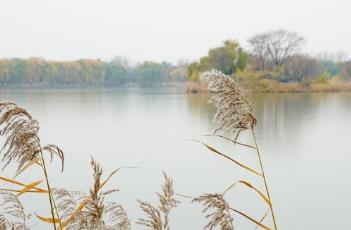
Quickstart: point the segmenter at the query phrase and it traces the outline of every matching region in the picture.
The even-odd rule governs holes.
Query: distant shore
[[[247,87],[243,86],[244,89],[248,91],[264,93],[291,93],[314,92],[332,92],[351,91],[351,82],[348,82],[332,80],[324,83],[314,83],[307,85],[300,82],[291,82],[285,83],[274,81],[265,80],[261,82],[253,87]],[[199,93],[208,92],[207,87],[204,83],[196,81],[189,81],[186,85],[186,93]]]

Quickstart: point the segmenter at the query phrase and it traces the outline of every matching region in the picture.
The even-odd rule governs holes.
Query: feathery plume
[[[24,209],[21,203],[18,199],[16,195],[13,194],[6,191],[0,191],[0,229],[22,230],[26,230],[29,229],[26,225],[26,219],[28,218],[25,214]]]
[[[162,187],[162,193],[157,193],[159,200],[159,205],[157,209],[149,203],[145,201],[138,201],[139,205],[142,210],[147,216],[147,218],[141,218],[136,222],[139,224],[147,227],[152,230],[170,230],[169,219],[169,214],[171,209],[177,207],[177,204],[180,202],[174,198],[173,180],[164,173],[165,182]]]
[[[61,219],[67,219],[71,217],[73,218],[66,227],[67,230],[75,230],[79,229],[92,230],[131,230],[131,225],[127,213],[123,207],[115,202],[106,202],[105,198],[119,190],[113,189],[105,192],[101,192],[101,188],[104,183],[101,178],[103,173],[102,166],[92,158],[91,163],[94,181],[93,185],[89,192],[89,196],[81,192],[71,192],[64,189],[54,189],[54,195],[57,202],[57,207],[58,211],[61,216]],[[77,211],[77,207],[84,202],[86,200],[86,205],[79,211]]]
[[[47,145],[42,148],[39,136],[38,137],[39,125],[37,120],[33,119],[31,115],[24,109],[17,106],[15,103],[5,102],[0,104],[0,136],[5,136],[4,144],[0,150],[0,154],[4,154],[1,161],[4,164],[3,169],[14,160],[18,163],[18,171],[27,163],[36,158],[43,151],[49,152],[51,156],[56,155],[61,159],[62,165],[62,169],[63,171],[64,157],[62,150],[58,147],[54,145]]]
[[[198,197],[192,200],[194,201],[191,202],[198,202],[203,203],[204,206],[203,213],[206,213],[212,210],[214,210],[215,211],[211,212],[205,216],[207,219],[210,219],[210,221],[204,228],[204,230],[210,230],[218,226],[219,226],[221,230],[232,230],[234,229],[232,216],[230,214],[230,208],[228,204],[225,200],[222,194],[205,194],[203,195]]]
[[[214,117],[214,121],[220,126],[215,130],[215,133],[220,130],[224,133],[231,132],[236,134],[236,139],[241,131],[249,129],[256,125],[256,119],[252,112],[252,107],[250,103],[247,99],[245,95],[234,80],[219,71],[215,70],[211,70],[201,74],[201,79],[207,82],[209,91],[213,93],[213,95],[209,101],[217,107],[217,111]]]

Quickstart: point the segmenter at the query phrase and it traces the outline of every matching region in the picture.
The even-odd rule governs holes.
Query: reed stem
[[[274,225],[274,229],[276,230],[278,229],[277,226],[275,217],[272,203],[269,191],[266,177],[264,171],[264,169],[261,156],[257,142],[255,132],[253,126],[251,129],[255,144],[256,148],[256,150],[258,157],[260,165],[262,176],[264,180],[265,187],[268,198],[270,202],[270,210],[272,217]]]
[[[55,230],[57,230],[55,221],[55,217],[53,203],[51,189],[49,182],[48,176],[45,163],[44,157],[42,151],[40,153],[41,155],[43,167],[43,169],[46,181],[48,192],[49,199],[51,212],[52,218],[54,229]]]

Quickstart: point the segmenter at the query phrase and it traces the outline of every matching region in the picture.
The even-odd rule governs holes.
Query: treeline
[[[239,43],[233,40],[227,40],[221,46],[210,49],[207,55],[191,63],[183,62],[175,65],[167,62],[159,62],[147,61],[132,66],[125,58],[119,57],[107,62],[96,59],[84,59],[73,61],[51,61],[38,58],[21,59],[17,58],[9,59],[0,59],[0,86],[5,87],[9,86],[20,87],[26,86],[47,87],[82,87],[134,85],[147,86],[176,84],[188,81],[188,90],[197,91],[204,87],[198,82],[201,72],[215,68],[236,79],[240,84],[249,89],[257,89],[263,91],[297,91],[310,90],[311,84],[316,89],[329,90],[327,84],[332,85],[332,90],[344,89],[346,85],[351,89],[351,61],[342,55],[326,55],[312,56],[303,51],[303,47],[306,42],[302,35],[284,30],[276,30],[257,34],[248,39],[248,48],[244,49]]]
[[[104,62],[100,60],[92,59],[84,59],[73,61],[50,61],[39,58],[33,58],[23,59],[15,58],[13,59],[0,59],[0,86],[10,86],[21,87],[25,86],[48,87],[71,87],[104,86],[117,86],[127,84],[135,84],[145,86],[149,86],[158,84],[187,81],[186,66],[182,64],[176,66],[166,62],[159,63],[150,61],[143,62],[134,66],[130,65],[124,58],[116,58],[109,62]]]
[[[313,90],[324,89],[329,90],[325,85],[329,84],[333,86],[331,90],[337,90],[336,87],[340,89],[351,82],[351,60],[348,60],[345,55],[340,54],[311,56],[303,51],[303,47],[306,42],[304,38],[299,34],[283,30],[276,30],[257,34],[248,39],[249,48],[245,50],[236,41],[230,40],[225,41],[223,45],[209,50],[208,55],[201,58],[199,60],[189,64],[188,71],[189,80],[194,84],[189,84],[192,91],[197,91],[196,87],[201,87],[197,83],[201,72],[214,68],[219,70],[228,75],[233,77],[248,89],[257,89],[263,91],[294,91],[302,91],[309,88],[313,85]]]

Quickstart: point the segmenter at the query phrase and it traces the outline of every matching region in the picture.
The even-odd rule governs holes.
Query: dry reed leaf
[[[243,184],[257,192],[268,205],[270,207],[271,207],[271,203],[267,196],[251,184],[249,182],[241,180],[242,181],[239,181],[237,182]]]
[[[267,210],[264,215],[260,220],[259,223],[262,223],[268,214],[270,210]],[[258,229],[259,225],[257,225],[254,230]]]
[[[0,191],[14,192],[17,193],[21,192],[21,190],[15,189],[1,188],[0,187]],[[43,192],[35,190],[26,191],[29,193],[47,193],[47,191]]]
[[[0,176],[0,180],[1,180],[14,184],[19,185],[24,187],[28,187],[29,185],[22,183],[13,179],[11,179]],[[32,186],[31,185],[32,189],[34,189],[40,192],[46,193],[47,191],[43,189],[35,187],[36,186]]]
[[[193,139],[193,141],[199,142],[212,152],[225,158],[231,161],[241,167],[257,175],[262,176],[262,174],[251,168],[250,167],[243,164],[228,156],[220,152],[216,149],[198,140]]]
[[[23,194],[29,191],[44,181],[42,180],[38,180],[40,181],[36,181],[29,184],[21,190],[20,191],[16,196],[18,197]]]
[[[47,223],[60,223],[60,219],[56,218],[55,217],[54,221],[52,217],[44,217],[40,216],[37,214],[34,215],[40,220]]]
[[[20,169],[19,169],[14,177],[15,179],[18,176],[27,169],[29,168],[35,164],[41,163],[39,162],[43,160],[42,159],[41,157],[37,157],[26,164]],[[40,166],[42,165],[40,164],[39,164]]]
[[[267,203],[269,207],[271,207],[271,203],[268,197],[258,189],[248,182],[243,180],[239,181],[237,181],[232,184],[232,185],[227,188],[226,188],[222,194],[223,194],[223,196],[229,191],[233,188],[234,188],[234,186],[238,184],[242,184],[255,191],[265,202],[266,203]]]
[[[265,230],[271,230],[271,228],[261,223],[261,221],[258,221],[248,215],[243,212],[240,211],[236,209],[231,208],[229,209],[239,214],[249,220],[254,223],[258,226]]]
[[[235,144],[236,144],[249,148],[255,149],[257,148],[253,146],[248,144],[242,143],[222,135],[211,134],[207,134],[202,136],[216,137],[229,141]]]

